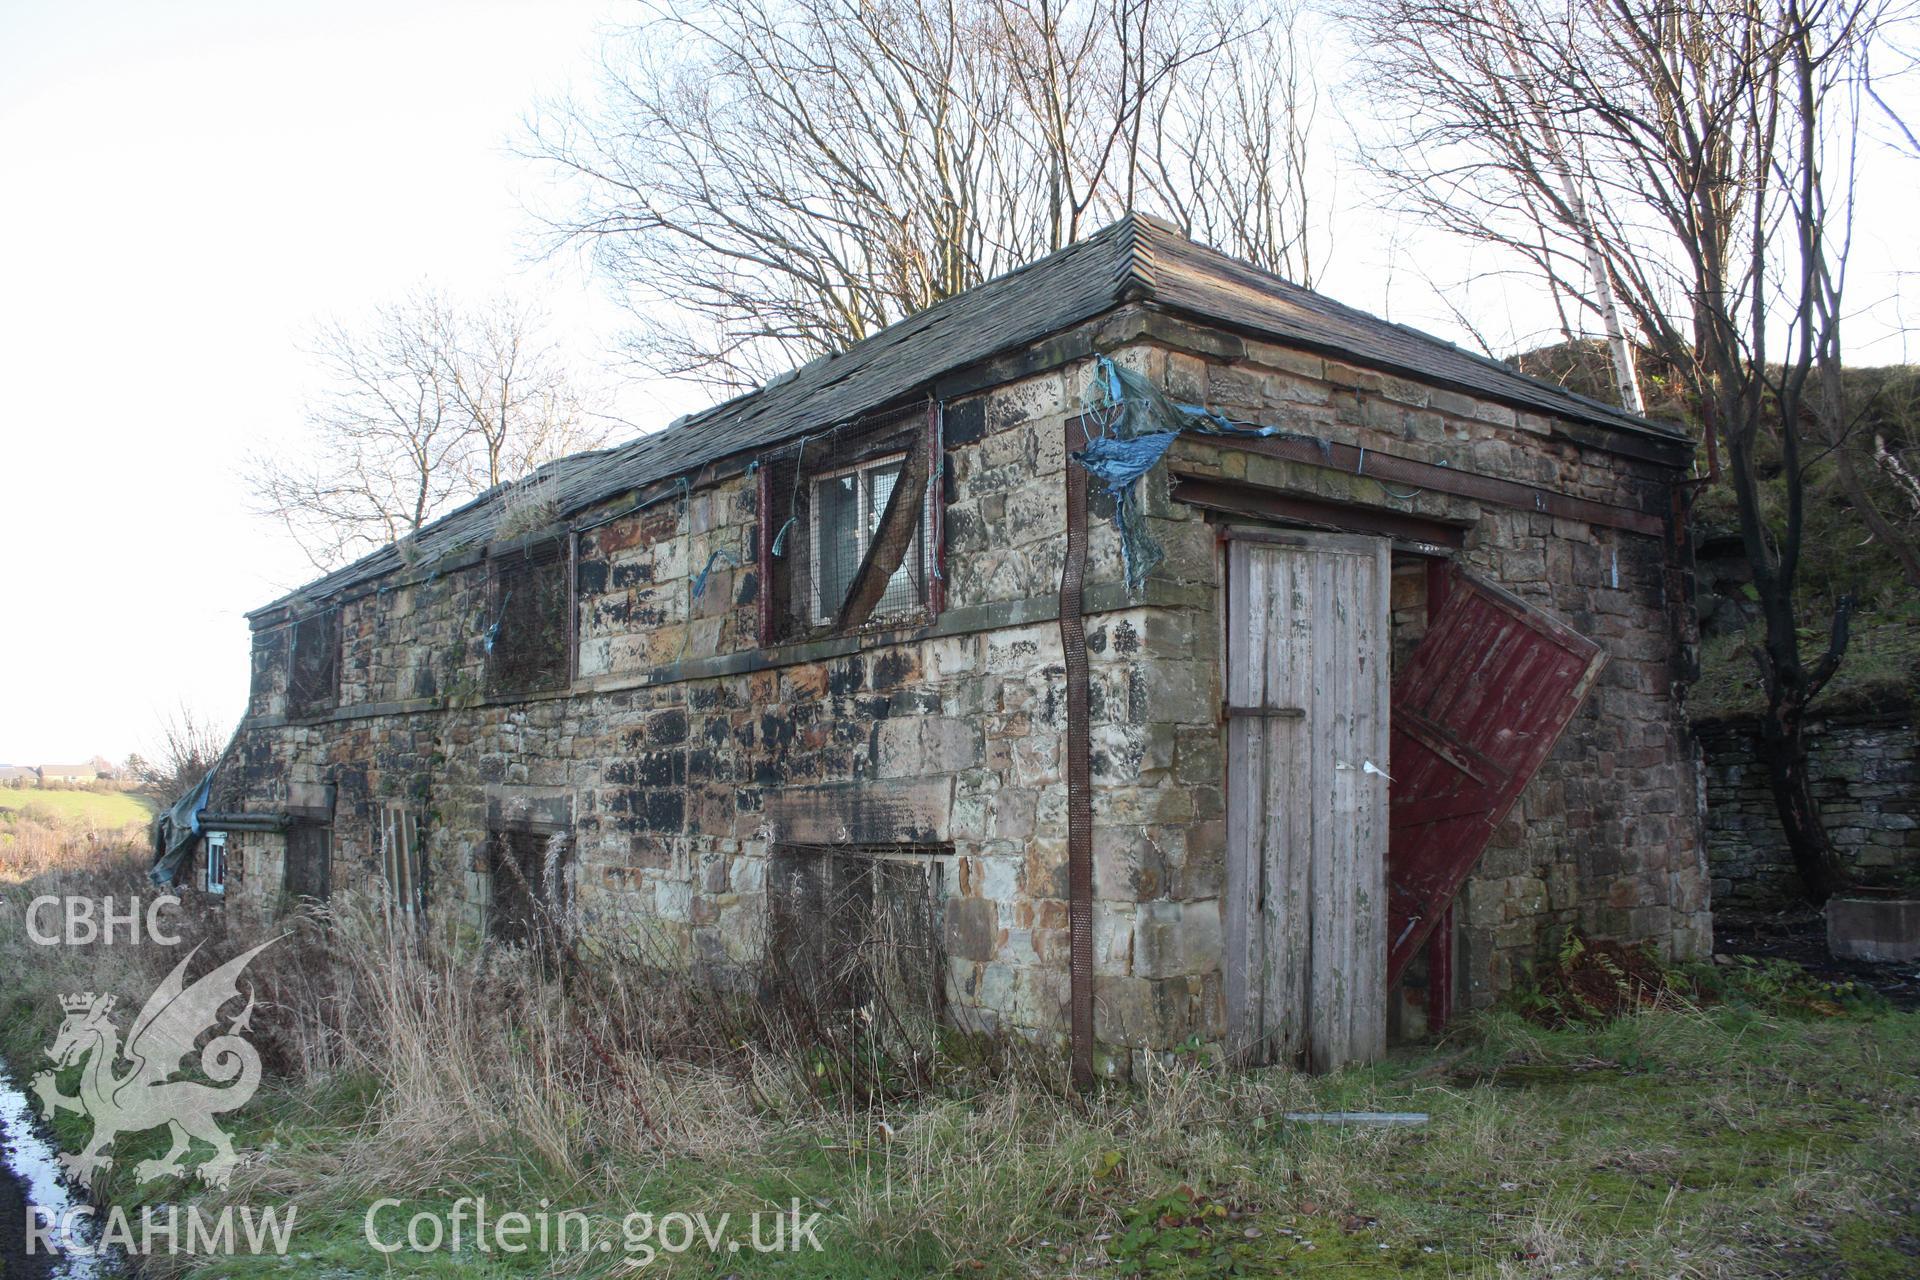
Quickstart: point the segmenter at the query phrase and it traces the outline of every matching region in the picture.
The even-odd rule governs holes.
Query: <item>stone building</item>
[[[1673,512],[1692,448],[1686,437],[1315,295],[1136,216],[735,399],[620,447],[564,459],[252,614],[252,701],[201,820],[223,845],[230,906],[265,911],[292,897],[383,885],[405,907],[472,936],[530,937],[542,913],[645,935],[663,958],[723,975],[815,964],[833,941],[861,953],[889,922],[950,1020],[1070,1043],[1080,1070],[1125,1071],[1143,1053],[1196,1043],[1319,1066],[1379,1052],[1390,1018],[1412,1034],[1429,1006],[1489,1000],[1568,925],[1690,956],[1710,940],[1695,758],[1679,694],[1691,638],[1690,554]]]

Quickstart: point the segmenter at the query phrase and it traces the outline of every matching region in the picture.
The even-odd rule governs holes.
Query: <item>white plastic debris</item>
[[[1429,1119],[1428,1113],[1397,1112],[1289,1112],[1283,1117],[1289,1122],[1386,1127],[1407,1127],[1426,1125]]]

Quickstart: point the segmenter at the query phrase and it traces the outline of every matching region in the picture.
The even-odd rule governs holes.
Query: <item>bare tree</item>
[[[1400,109],[1397,143],[1374,155],[1375,166],[1412,205],[1452,231],[1518,255],[1592,317],[1617,307],[1638,338],[1680,374],[1711,442],[1721,442],[1764,623],[1764,640],[1752,649],[1767,695],[1761,746],[1784,829],[1809,895],[1822,900],[1844,879],[1809,786],[1804,725],[1810,704],[1839,667],[1847,644],[1850,601],[1839,603],[1822,653],[1809,663],[1800,655],[1800,571],[1809,447],[1846,421],[1840,328],[1860,95],[1868,53],[1896,6],[1875,0],[1369,0],[1361,18],[1377,94]],[[1782,500],[1777,515],[1763,499],[1762,470],[1777,456]]]
[[[476,489],[490,488],[530,473],[543,462],[603,443],[606,432],[598,401],[569,370],[557,344],[544,337],[546,316],[529,304],[502,297],[467,312],[437,308],[444,327],[439,349],[447,383],[473,437],[474,457],[469,483]]]
[[[462,308],[438,292],[424,290],[378,309],[364,326],[330,322],[318,327],[312,351],[329,385],[309,414],[308,446],[294,456],[255,456],[248,466],[258,512],[281,523],[317,568],[330,569],[403,537],[485,489],[517,478],[545,460],[603,442],[605,422],[591,414],[554,345],[542,336],[538,311],[504,299],[479,308]]]
[[[1297,100],[1266,98],[1277,82],[1248,63],[1215,74],[1240,100],[1224,111],[1182,89],[1249,37],[1293,22],[1284,0],[1244,9],[1193,0],[709,0],[693,5],[649,4],[647,19],[608,41],[597,100],[560,103],[531,124],[528,153],[577,180],[578,205],[549,221],[558,241],[588,247],[602,272],[621,287],[639,323],[634,354],[653,370],[738,387],[847,345],[934,302],[1073,241],[1090,227],[1137,206],[1166,212],[1237,251],[1243,234],[1272,262],[1302,238],[1287,223],[1305,209],[1276,145],[1305,146],[1305,133],[1289,125]],[[1253,190],[1272,207],[1227,217],[1226,204],[1247,205]],[[1231,132],[1237,126],[1267,131],[1244,145]],[[1262,157],[1270,162],[1254,182],[1237,182]],[[1241,166],[1230,172],[1201,172],[1211,162]]]
[[[1328,237],[1321,210],[1331,205],[1331,193],[1316,193],[1319,92],[1309,54],[1301,45],[1302,19],[1292,10],[1278,10],[1270,22],[1232,42],[1170,86],[1163,107],[1150,121],[1140,162],[1149,202],[1163,210],[1188,233],[1308,287],[1313,285]]]
[[[125,767],[140,791],[168,804],[195,787],[219,759],[226,747],[228,738],[213,721],[183,702],[159,718],[156,728],[157,739],[148,755],[130,754]]]

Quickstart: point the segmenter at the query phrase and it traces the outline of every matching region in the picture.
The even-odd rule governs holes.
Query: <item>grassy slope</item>
[[[123,826],[146,823],[153,815],[153,806],[144,798],[126,792],[24,788],[0,788],[0,810],[32,813],[37,810],[51,816],[56,822],[102,829],[117,829]]]
[[[1863,616],[1856,624],[1840,669],[1814,705],[1825,713],[1884,709],[1920,701],[1920,617],[1907,610]],[[1715,637],[1701,645],[1701,677],[1688,691],[1688,710],[1696,722],[1758,713],[1765,709],[1765,697],[1749,647],[1761,640],[1756,633]],[[1826,636],[1817,626],[1808,626],[1802,637],[1802,659],[1810,664],[1824,652]]]

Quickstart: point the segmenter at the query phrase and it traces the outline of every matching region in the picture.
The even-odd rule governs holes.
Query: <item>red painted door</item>
[[[1606,658],[1598,645],[1533,607],[1455,567],[1430,579],[1445,590],[1445,598],[1392,690],[1388,876],[1389,920],[1388,984],[1397,983],[1407,963],[1431,933],[1512,804],[1546,758],[1584,699]]]

